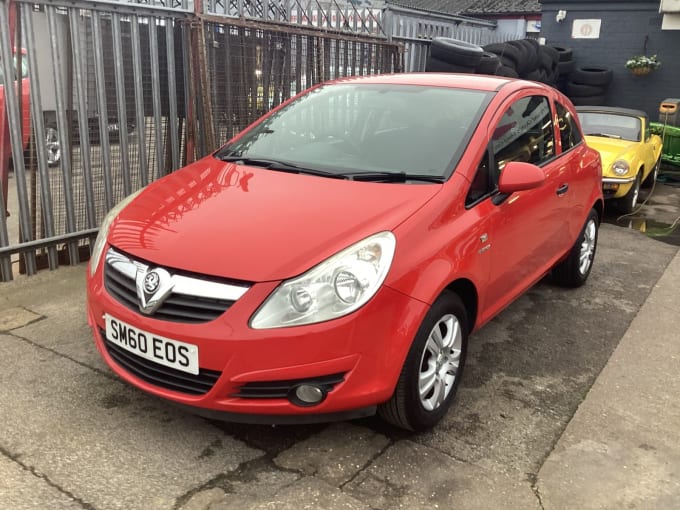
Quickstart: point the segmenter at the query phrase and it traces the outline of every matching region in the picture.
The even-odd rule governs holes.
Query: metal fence
[[[383,17],[383,28],[390,40],[398,42],[404,46],[404,68],[406,72],[420,72],[425,70],[431,40],[436,37],[447,37],[461,40],[482,46],[492,43],[524,38],[525,34],[499,31],[494,21],[483,20],[451,15],[417,12],[410,9],[391,6]]]
[[[0,280],[11,280],[16,270],[32,274],[42,267],[54,268],[63,263],[75,264],[89,256],[89,247],[106,212],[125,195],[213,150],[266,111],[312,84],[340,76],[401,71],[402,47],[383,38],[326,28],[234,18],[232,13],[198,14],[188,10],[188,2],[142,3],[19,0],[10,8],[9,0],[0,0],[0,152],[13,160],[8,166],[0,160],[0,211],[9,210],[10,217],[0,214]],[[13,39],[6,29],[12,22],[16,27]]]

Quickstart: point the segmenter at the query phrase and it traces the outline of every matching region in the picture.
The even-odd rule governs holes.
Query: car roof
[[[597,106],[575,106],[577,113],[585,112],[596,113],[606,113],[630,116],[641,117],[646,120],[648,116],[644,111],[633,109],[619,107]]]
[[[499,90],[502,86],[512,81],[519,81],[503,77],[499,77],[471,74],[453,74],[421,72],[423,73],[405,73],[374,75],[359,77],[355,77],[339,78],[333,82],[354,83],[410,85],[461,88],[493,92]]]

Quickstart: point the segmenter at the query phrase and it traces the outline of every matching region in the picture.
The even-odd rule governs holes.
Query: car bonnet
[[[117,216],[109,232],[109,243],[128,254],[152,264],[203,274],[254,282],[280,280],[300,274],[342,249],[376,232],[393,229],[417,210],[443,187],[439,184],[409,184],[361,182],[279,172],[218,161],[208,157],[151,184]]]

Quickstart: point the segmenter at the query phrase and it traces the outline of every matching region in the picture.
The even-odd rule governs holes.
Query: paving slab
[[[12,336],[1,335],[0,371],[3,375],[3,383],[0,387],[0,400],[3,404],[3,419],[0,425],[0,445],[5,455],[40,473],[54,487],[97,510],[171,508],[184,494],[224,474],[237,469],[239,465],[263,454],[228,436],[205,421],[173,409],[134,389],[54,353]]]
[[[12,335],[27,340],[36,345],[43,347],[70,359],[115,377],[113,373],[104,362],[95,345],[91,330],[87,323],[85,312],[84,303],[80,303],[78,297],[68,294],[64,297],[69,300],[69,304],[64,304],[62,308],[39,321],[33,322],[25,326],[12,330]]]
[[[0,508],[15,510],[31,510],[48,507],[52,510],[83,510],[81,504],[48,483],[39,474],[4,455],[0,457]]]
[[[277,494],[303,477],[297,472],[279,469],[266,459],[257,459],[252,462],[241,466],[238,472],[230,473],[219,479],[213,481],[210,488],[202,489],[192,494],[188,500],[180,506],[180,510],[243,510],[256,507],[277,499]]]
[[[8,332],[26,325],[42,318],[42,316],[31,311],[23,307],[12,307],[0,310],[0,332]]]
[[[402,440],[392,446],[370,466],[344,487],[345,491],[376,509],[397,509],[422,510],[461,508],[469,510],[503,508],[530,510],[540,510],[540,505],[528,481],[522,481],[454,459],[439,451],[407,440]]]
[[[207,490],[195,495],[181,510],[372,510],[366,504],[344,493],[339,489],[316,477],[305,477],[283,487],[277,492],[266,497],[262,496],[244,499],[242,494],[229,493],[217,488]]]
[[[328,482],[332,485],[340,486],[350,480],[374,458],[380,454],[388,445],[390,441],[387,437],[364,427],[357,426],[350,423],[335,424],[286,450],[278,455],[274,460],[277,465],[283,468],[295,470],[307,475],[313,475]]]
[[[305,477],[279,492],[271,501],[261,503],[251,506],[252,510],[372,510],[366,503],[349,495],[339,489],[316,477]]]
[[[680,256],[676,256],[635,319],[538,474],[537,487],[546,510],[574,508],[589,509],[676,509],[680,507],[680,380],[678,376],[680,366],[680,315],[677,303],[667,300],[680,286]]]

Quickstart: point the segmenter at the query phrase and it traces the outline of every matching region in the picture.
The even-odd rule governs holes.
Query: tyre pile
[[[591,105],[604,104],[606,92],[612,80],[612,72],[610,68],[592,66],[576,68],[571,49],[555,45],[541,45],[535,40],[530,38],[480,46],[453,38],[439,37],[432,40],[429,57],[426,63],[426,72],[467,73],[483,74],[525,79],[545,83],[560,89],[569,97],[575,105]]]

